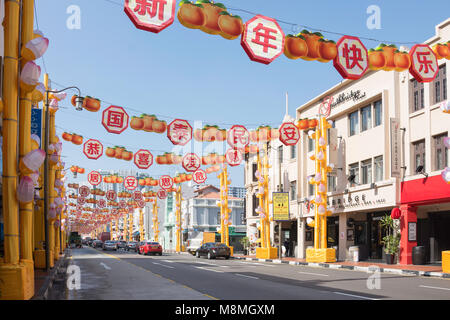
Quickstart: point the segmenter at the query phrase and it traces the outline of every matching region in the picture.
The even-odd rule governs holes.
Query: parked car
[[[118,249],[122,249],[125,250],[127,245],[127,242],[123,240],[119,240],[121,241],[118,241]]]
[[[103,250],[112,250],[117,251],[117,245],[116,241],[108,240],[103,243]]]
[[[218,257],[224,257],[225,259],[229,259],[231,254],[231,250],[230,249],[226,244],[215,242],[210,242],[203,244],[201,247],[196,250],[196,257],[199,258],[202,256],[207,256],[208,259],[214,259]]]
[[[146,243],[145,241],[143,242],[137,242],[136,246],[135,247],[135,252],[138,252],[136,253],[141,254],[140,247]]]
[[[157,242],[144,242],[144,244],[139,247],[140,254],[148,255],[149,254],[159,254],[161,257],[162,253],[162,246]]]
[[[138,242],[132,241],[131,241],[127,243],[125,249],[125,250],[130,251],[130,250],[132,251],[136,251],[136,247]]]
[[[92,239],[88,240],[88,246],[91,246],[92,248],[93,244],[93,242],[97,239]]]
[[[102,241],[97,239],[98,240],[94,240],[92,244],[92,247],[95,248],[101,248],[103,246],[103,242]]]

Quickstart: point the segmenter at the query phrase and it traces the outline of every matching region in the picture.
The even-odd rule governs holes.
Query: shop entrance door
[[[433,259],[433,262],[438,262],[442,261],[442,251],[450,250],[450,232],[447,230],[450,230],[450,212],[441,212],[437,213],[430,213],[430,217],[432,226],[430,234],[430,250],[433,253],[431,259]]]
[[[382,245],[383,238],[386,234],[385,230],[380,226],[380,221],[386,213],[375,213],[370,216],[370,240],[369,255],[370,259],[383,259],[383,243]]]

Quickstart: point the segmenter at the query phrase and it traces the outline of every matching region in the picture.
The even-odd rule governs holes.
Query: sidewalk
[[[379,268],[379,272],[401,274],[408,275],[427,276],[431,277],[448,278],[450,279],[450,273],[442,273],[442,266],[424,265],[405,265],[395,264],[391,265],[382,263],[370,262],[341,261],[333,263],[310,263],[306,262],[306,259],[293,258],[289,257],[283,257],[281,260],[277,259],[259,259],[254,256],[238,255],[236,254],[231,258],[243,260],[258,261],[277,263],[283,263],[292,265],[296,265],[327,268],[334,269],[341,269],[361,271],[367,272],[372,271],[375,266]]]
[[[48,293],[52,287],[55,280],[58,280],[58,273],[65,272],[68,256],[69,258],[71,254],[69,249],[65,249],[64,255],[60,255],[60,257],[55,263],[54,267],[47,272],[46,270],[36,269],[34,270],[35,290],[35,294],[31,300],[43,300],[47,299]]]

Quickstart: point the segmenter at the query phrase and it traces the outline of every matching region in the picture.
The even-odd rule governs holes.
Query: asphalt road
[[[58,295],[52,295],[52,299],[156,299],[165,300],[174,299],[191,300],[208,299],[231,300],[354,300],[415,299],[450,300],[450,280],[435,278],[379,273],[368,273],[360,271],[339,270],[252,261],[198,258],[185,254],[163,254],[163,256],[145,256],[127,252],[103,251],[99,249],[84,248],[72,250],[73,264],[79,266],[81,271],[81,290],[65,290]]]

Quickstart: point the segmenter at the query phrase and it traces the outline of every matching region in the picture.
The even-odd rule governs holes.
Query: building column
[[[303,219],[299,217],[298,219],[297,217],[297,249],[296,258],[304,259],[305,257],[305,227],[306,223],[305,219]]]
[[[339,214],[339,236],[338,234],[339,240],[338,257],[340,261],[345,261],[347,256],[347,213],[344,213],[344,212]],[[342,239],[341,235],[343,233],[344,237]]]
[[[417,223],[417,207],[405,204],[407,205],[400,205],[401,215],[400,227],[401,231],[400,249],[399,256],[399,263],[407,265],[408,264],[412,264],[412,248],[417,246],[417,241],[408,241],[408,223],[413,222]]]

